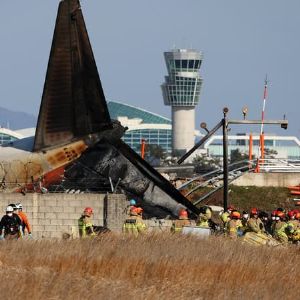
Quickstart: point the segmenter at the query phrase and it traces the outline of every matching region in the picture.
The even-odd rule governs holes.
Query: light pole
[[[223,109],[223,113],[224,117],[222,120],[223,132],[223,201],[224,211],[228,210],[227,209],[228,203],[228,156],[228,124],[227,117],[228,109],[227,107]]]

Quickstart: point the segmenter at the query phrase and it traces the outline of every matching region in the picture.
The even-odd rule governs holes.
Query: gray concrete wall
[[[78,234],[77,222],[85,207],[92,207],[94,211],[93,221],[95,225],[103,226],[105,222],[111,230],[117,231],[121,230],[125,217],[124,213],[127,202],[126,196],[121,194],[61,194],[57,193],[47,194],[27,194],[24,196],[20,194],[8,194],[2,193],[0,203],[0,212],[4,214],[6,206],[11,203],[16,203],[21,202],[23,205],[23,210],[27,215],[32,226],[32,230],[34,238],[61,238],[63,233],[68,233],[77,236]]]
[[[273,187],[284,187],[298,185],[300,184],[300,173],[246,173],[231,183],[234,185],[241,186],[251,186],[266,187],[270,186]]]

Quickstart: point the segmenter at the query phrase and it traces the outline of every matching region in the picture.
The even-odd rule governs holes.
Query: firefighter
[[[210,225],[212,216],[212,212],[211,208],[207,206],[204,206],[200,208],[200,213],[198,218],[196,222],[196,225],[202,227],[208,228],[212,227]]]
[[[293,210],[289,211],[288,213],[287,232],[289,240],[294,243],[296,243],[299,241],[299,237],[300,229],[299,222],[296,217],[296,216],[298,212]]]
[[[95,236],[96,234],[94,231],[93,224],[91,220],[93,213],[93,209],[90,207],[86,207],[83,212],[83,213],[79,219],[78,221],[79,235],[81,238],[85,238]]]
[[[18,214],[18,209],[16,205],[17,204],[12,203],[7,206],[11,206],[13,209],[13,214],[15,218],[19,218],[22,223],[22,220]]]
[[[264,211],[260,211],[258,216],[259,218],[262,222],[264,226],[265,230],[266,233],[271,235],[272,233],[272,228],[271,230],[272,225],[272,221],[271,218],[270,218],[268,213]]]
[[[22,223],[22,227],[23,235],[25,234],[25,229],[27,230],[29,237],[32,237],[31,228],[27,215],[22,211],[23,207],[21,203],[17,203],[16,206],[18,210],[18,215],[20,218]]]
[[[226,232],[227,225],[230,220],[230,215],[233,210],[235,210],[234,206],[232,205],[230,205],[227,210],[228,211],[222,212],[220,216],[223,223],[224,232],[225,230]]]
[[[240,230],[242,226],[241,219],[240,221],[241,216],[239,212],[235,210],[233,210],[230,215],[230,220],[231,221],[227,222],[227,228],[226,226],[227,231],[227,235],[232,238],[237,238],[240,234]]]
[[[130,211],[130,215],[125,221],[123,227],[123,232],[127,234],[130,234],[137,237],[138,235],[146,233],[147,229],[147,227],[145,223],[142,218],[142,211],[144,211],[140,208],[137,208],[133,206]]]
[[[126,216],[130,216],[130,211],[132,207],[136,207],[137,204],[135,199],[132,199],[128,202],[130,203],[126,206],[125,211]]]
[[[171,228],[171,232],[174,233],[181,233],[184,226],[191,226],[191,222],[188,217],[188,213],[185,209],[181,209],[179,212],[179,216],[177,220],[174,221]]]
[[[272,211],[271,216],[271,235],[274,236],[275,232],[275,228],[276,220],[277,210],[273,210],[275,211]]]
[[[250,232],[261,233],[265,232],[265,230],[264,226],[262,222],[258,216],[258,212],[257,208],[252,208],[250,212],[250,218],[247,223],[247,230]]]
[[[249,219],[249,215],[247,211],[243,211],[242,214],[241,220],[242,226],[240,229],[243,235],[247,232],[247,223]]]
[[[9,240],[18,239],[23,236],[22,235],[22,224],[20,219],[17,215],[13,213],[14,209],[12,206],[7,206],[6,211],[6,213],[2,218],[0,222],[0,239],[2,240],[6,239]]]
[[[295,218],[298,222],[298,224],[295,231],[294,236],[294,241],[298,243],[300,242],[300,213],[299,211],[295,211]]]
[[[285,221],[285,213],[282,211],[277,211],[275,217],[274,233],[274,237],[280,242],[283,244],[287,244],[288,242],[287,228],[287,224]]]

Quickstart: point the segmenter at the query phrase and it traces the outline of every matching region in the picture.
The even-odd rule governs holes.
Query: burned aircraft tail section
[[[86,28],[81,10],[79,0],[64,0],[60,2],[53,39],[39,115],[34,144],[33,151],[38,151],[67,143],[77,138],[93,133],[97,133],[111,127],[111,122],[107,107],[105,98]]]
[[[58,156],[66,159],[66,164],[46,174],[47,189],[58,191],[76,190],[100,192],[106,187],[114,185],[114,192],[118,185],[122,192],[140,199],[144,207],[150,207],[150,214],[154,215],[153,208],[164,213],[176,215],[182,207],[186,207],[196,215],[200,211],[182,195],[166,180],[121,140],[125,129],[118,121],[112,122],[110,118],[105,98],[84,21],[79,2],[78,0],[62,0],[59,5],[58,12],[39,115],[33,150],[38,152],[52,148],[64,148]],[[72,161],[66,152],[67,144],[97,132],[93,137],[98,137]],[[59,187],[55,186],[54,181],[58,181]],[[48,162],[52,166],[52,157]]]

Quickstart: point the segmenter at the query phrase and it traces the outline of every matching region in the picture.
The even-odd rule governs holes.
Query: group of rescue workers
[[[146,232],[147,228],[142,216],[143,210],[142,208],[137,206],[136,200],[131,199],[129,203],[124,212],[127,217],[125,221],[122,229],[124,233],[129,234],[136,236]],[[82,238],[92,237],[98,235],[98,233],[103,233],[109,231],[107,228],[93,225],[92,219],[93,211],[92,207],[86,207],[78,221],[79,235]]]
[[[188,216],[188,212],[184,209],[180,210],[178,219],[173,221],[171,228],[171,232],[176,233],[182,232],[183,228],[188,226],[192,226],[209,229],[216,234],[220,233],[231,238],[236,238],[244,236],[250,232],[271,237],[275,239],[280,243],[285,244],[292,243],[296,244],[300,242],[300,211],[295,209],[295,210],[286,211],[282,208],[278,208],[269,215],[267,212],[258,210],[257,208],[252,208],[249,213],[246,211],[240,212],[232,206],[228,207],[227,211],[222,211],[218,216],[218,220],[212,218],[213,214],[212,209],[208,206],[204,206],[200,208],[200,213],[196,221],[190,220]],[[141,233],[145,233],[147,229],[146,225],[143,220],[142,215],[143,209],[136,205],[136,201],[132,199],[127,209],[128,216],[124,223],[123,228],[123,233],[130,233],[136,236]]]
[[[23,211],[23,207],[21,203],[15,204],[10,204],[6,207],[6,211],[5,215],[1,218],[0,225],[0,240],[15,240],[23,237],[27,234],[30,239],[32,236],[31,227],[26,214]]]
[[[232,206],[228,207],[227,211],[219,213],[220,222],[214,222],[212,219],[212,212],[211,208],[207,206],[201,207],[199,216],[196,222],[196,226],[203,228],[208,228],[217,233],[221,233],[231,238],[236,238],[244,236],[250,232],[272,237],[282,244],[292,243],[296,244],[300,242],[300,211],[295,209],[295,210],[286,211],[282,208],[278,208],[269,215],[268,212],[260,211],[256,208],[252,208],[249,213],[246,211],[240,212]],[[190,221],[188,218],[186,210],[182,210],[179,215],[179,220],[174,221],[172,228],[172,232],[181,232],[184,226],[189,226]]]
[[[300,211],[295,209],[288,211],[282,208],[278,208],[269,215],[267,212],[260,211],[256,208],[252,208],[249,213],[246,211],[240,212],[230,205],[227,210],[223,211],[213,218],[213,214],[212,209],[208,206],[204,206],[200,208],[200,213],[196,221],[189,219],[187,210],[183,209],[180,210],[178,218],[172,222],[171,233],[181,233],[184,227],[188,227],[192,226],[207,229],[216,234],[223,234],[231,238],[236,238],[244,236],[248,233],[254,233],[258,235],[263,235],[271,237],[275,239],[280,243],[285,244],[291,243],[295,244],[300,243]],[[16,204],[11,204],[6,207],[6,213],[2,218],[0,222],[0,240],[9,240],[23,238],[26,234],[31,239],[31,226],[20,202]],[[147,232],[147,226],[143,219],[143,209],[137,205],[136,200],[131,199],[125,211],[126,217],[122,230],[126,234],[130,234],[136,236]],[[78,221],[79,236],[82,238],[92,237],[109,231],[106,227],[94,225],[92,220],[93,210],[91,207],[86,207]]]
[[[230,206],[227,211],[221,214],[221,218],[227,235],[233,238],[244,235],[248,232],[253,232],[257,234],[263,234],[270,235],[282,244],[293,243],[299,243],[300,239],[300,211],[295,209],[287,211],[282,208],[277,208],[276,210],[272,211],[270,215],[266,212],[260,211],[256,208],[252,208],[249,215],[245,210],[241,213]]]

